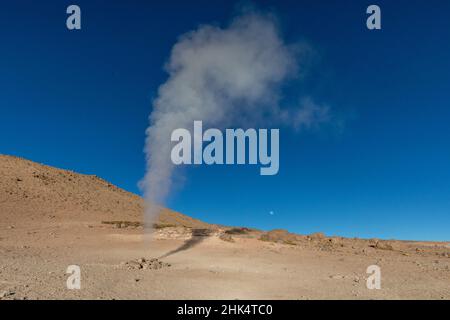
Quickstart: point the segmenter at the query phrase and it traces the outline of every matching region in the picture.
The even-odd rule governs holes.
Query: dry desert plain
[[[292,299],[450,299],[450,243],[403,241],[328,237],[320,233],[309,235],[296,235],[283,230],[275,230],[268,232],[245,228],[237,228],[208,224],[167,209],[162,211],[153,233],[146,232],[142,225],[143,200],[138,196],[127,192],[97,177],[54,168],[11,156],[0,156],[0,299]],[[369,290],[366,286],[366,268],[372,264],[381,267],[381,290]],[[68,290],[66,282],[70,274],[66,274],[68,265],[79,265],[81,272],[81,290]]]

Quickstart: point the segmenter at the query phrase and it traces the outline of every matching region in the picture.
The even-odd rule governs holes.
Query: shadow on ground
[[[161,259],[180,252],[188,250],[194,247],[202,242],[210,236],[211,236],[212,230],[206,229],[193,229],[192,232],[192,237],[184,242],[184,244],[177,248],[161,256],[161,257],[158,258]]]

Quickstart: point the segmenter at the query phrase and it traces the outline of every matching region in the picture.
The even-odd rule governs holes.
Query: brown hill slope
[[[0,155],[0,217],[3,223],[12,223],[51,219],[56,221],[60,219],[78,221],[137,221],[142,222],[144,202],[141,197],[123,190],[94,175],[85,175],[40,164],[13,156]],[[190,227],[208,227],[208,224],[168,209],[163,209],[159,218],[159,223]]]

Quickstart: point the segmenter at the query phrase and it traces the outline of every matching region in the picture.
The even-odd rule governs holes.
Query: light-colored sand
[[[383,241],[379,242],[366,240],[291,235],[281,231],[265,234],[258,231],[245,230],[240,234],[223,234],[228,229],[210,225],[169,210],[164,210],[159,223],[166,228],[158,229],[152,236],[146,235],[142,227],[129,226],[125,221],[142,222],[142,199],[119,189],[96,177],[82,175],[41,165],[14,157],[0,156],[0,295],[3,299],[249,299],[450,299],[450,246],[446,243]],[[156,270],[131,268],[123,263],[141,258],[158,258],[169,265]],[[381,290],[367,290],[366,285],[366,267],[375,264],[380,266],[382,274]],[[79,265],[81,269],[81,290],[68,290],[66,268],[70,265]],[[116,224],[106,224],[101,221],[124,221]],[[198,230],[207,228],[212,231]]]

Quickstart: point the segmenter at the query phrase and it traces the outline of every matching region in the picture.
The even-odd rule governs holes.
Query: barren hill
[[[144,203],[142,198],[129,192],[125,191],[94,175],[85,175],[36,163],[28,160],[12,156],[0,155],[0,216],[3,222],[12,222],[32,220],[44,221],[49,218],[55,221],[59,219],[79,221],[93,221],[91,220],[142,222]],[[208,227],[208,224],[168,209],[163,209],[159,218],[159,223],[169,225],[192,227]]]

